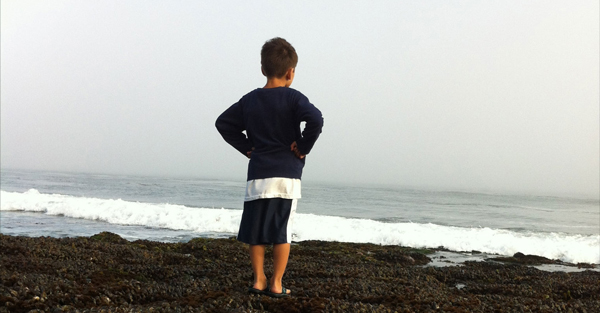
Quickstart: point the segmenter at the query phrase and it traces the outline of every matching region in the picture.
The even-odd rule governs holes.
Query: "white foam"
[[[413,223],[387,223],[365,219],[352,219],[340,217],[309,214],[297,214],[293,224],[294,241],[316,240],[369,243],[433,248],[441,246],[456,251],[478,251],[506,255],[512,255],[517,252],[532,254],[574,263],[581,262],[600,264],[600,235],[577,235],[557,233],[525,232],[486,228],[469,228]],[[201,233],[237,233],[241,217],[241,210],[195,208],[171,204],[155,204],[70,196],[55,194],[42,194],[33,189],[23,193],[0,191],[1,211],[20,211],[41,212],[46,214],[103,221],[114,224],[135,225],[191,231]]]
[[[555,233],[517,232],[508,230],[485,228],[466,228],[429,224],[407,223],[386,223],[370,220],[352,219],[304,214],[299,214],[295,221],[295,228],[297,240],[319,240],[349,242],[374,243],[385,245],[398,245],[414,247],[426,247],[433,248],[442,246],[453,251],[470,251],[474,250],[486,253],[506,255],[512,255],[518,252],[542,256],[552,259],[559,259],[566,262],[600,263],[600,235],[578,235]]]
[[[241,217],[241,211],[233,210],[200,208],[192,208],[180,205],[164,204],[154,204],[124,201],[120,199],[115,200],[68,196],[56,194],[40,194],[35,188],[23,193],[0,191],[1,204],[0,211],[18,211],[41,212],[52,215],[62,215],[67,217],[97,220],[115,224],[135,225],[201,232],[211,232],[234,233],[238,230]]]

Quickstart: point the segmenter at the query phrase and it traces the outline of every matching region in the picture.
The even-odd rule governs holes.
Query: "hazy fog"
[[[279,35],[294,45],[300,57],[293,88],[300,90],[325,114],[324,132],[308,157],[304,181],[325,181],[500,191],[598,195],[600,174],[599,113],[599,1],[129,1],[43,1],[1,0],[1,168],[15,168],[131,174],[177,175],[244,180],[247,160],[226,144],[214,128],[215,117],[247,92],[266,83],[260,71],[260,49],[265,40]]]

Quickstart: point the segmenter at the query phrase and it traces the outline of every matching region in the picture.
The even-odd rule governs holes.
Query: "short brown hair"
[[[279,37],[277,37],[267,41],[263,46],[261,50],[261,63],[264,74],[268,77],[275,77],[279,78],[284,76],[289,68],[295,68],[298,61],[298,57],[294,48],[291,44],[284,39]]]

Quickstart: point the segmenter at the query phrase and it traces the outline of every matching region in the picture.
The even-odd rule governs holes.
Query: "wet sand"
[[[91,237],[67,238],[0,236],[0,312],[126,312],[600,312],[600,272],[589,270],[578,272],[553,272],[539,270],[531,265],[553,264],[557,262],[538,257],[521,255],[482,262],[466,261],[460,266],[427,266],[433,251],[391,246],[310,241],[294,244],[284,281],[285,286],[292,290],[293,296],[285,299],[275,299],[246,293],[252,277],[246,246],[232,239],[212,239],[198,238],[186,243],[163,243],[141,240],[130,242],[112,233],[102,233]],[[270,264],[267,260],[266,268],[269,273]]]

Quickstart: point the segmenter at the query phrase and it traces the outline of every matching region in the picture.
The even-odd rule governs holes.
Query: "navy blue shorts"
[[[253,245],[265,245],[285,243],[291,243],[291,232],[292,222],[296,209],[297,199],[267,198],[269,199],[261,199],[245,202],[239,231],[237,239],[242,242]]]

